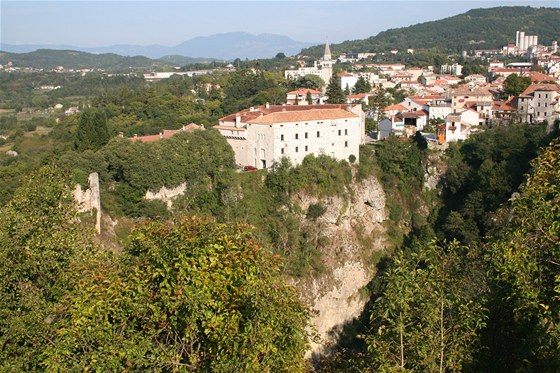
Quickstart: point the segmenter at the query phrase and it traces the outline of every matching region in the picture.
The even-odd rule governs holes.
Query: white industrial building
[[[286,106],[274,105],[268,105],[255,107],[221,118],[218,125],[214,126],[227,140],[234,150],[236,163],[241,166],[251,166],[261,169],[269,168],[283,157],[289,158],[294,165],[300,164],[307,155],[312,154],[317,155],[324,154],[339,160],[348,160],[352,154],[359,162],[359,146],[363,143],[365,134],[365,115],[360,105],[333,104],[329,105]]]
[[[538,44],[538,36],[536,35],[525,35],[525,32],[521,31],[517,31],[516,34],[516,45],[520,53],[521,52],[526,52],[530,47],[539,45]]]

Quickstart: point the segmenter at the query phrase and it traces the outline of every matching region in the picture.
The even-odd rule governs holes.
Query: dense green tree
[[[109,268],[82,282],[81,286],[65,306],[68,310],[57,322],[58,334],[46,352],[46,366],[51,370],[181,370],[214,371],[303,371],[303,355],[307,345],[306,327],[309,315],[292,288],[286,285],[281,274],[278,260],[256,242],[248,226],[240,225],[221,225],[212,221],[193,218],[174,223],[146,223],[133,233],[131,242],[115,268]]]
[[[477,258],[468,256],[469,249],[454,243],[442,245],[432,242],[407,252],[401,251],[394,257],[392,265],[385,275],[387,285],[381,296],[376,301],[371,315],[372,331],[367,337],[368,349],[374,361],[374,370],[386,371],[399,369],[403,370],[439,372],[450,371],[461,371],[472,359],[478,337],[478,333],[485,325],[485,312],[482,296],[485,284],[481,284]]]
[[[98,149],[107,143],[110,136],[107,125],[107,119],[105,113],[101,110],[93,108],[86,108],[80,115],[78,122],[78,127],[76,132],[75,145],[76,149],[81,151],[90,149],[93,150]]]
[[[345,95],[340,85],[340,83],[336,75],[337,74],[333,74],[326,89],[327,103],[332,104],[338,104],[345,103],[346,99]]]
[[[504,92],[506,95],[517,96],[523,92],[531,83],[530,77],[521,77],[516,74],[511,74],[505,79],[504,84]]]
[[[56,305],[81,278],[86,258],[97,251],[86,229],[79,224],[67,180],[59,170],[50,166],[45,166],[32,174],[7,204],[0,209],[0,307],[0,371],[34,371],[41,370],[42,356],[43,349],[50,343],[55,334],[54,326]]]
[[[353,92],[356,94],[363,93],[367,93],[371,91],[371,84],[365,80],[363,76],[360,76],[357,81],[354,87],[353,88]]]
[[[525,330],[524,335],[519,339],[533,342],[525,344],[526,348],[522,356],[511,356],[509,363],[523,360],[523,365],[527,370],[542,371],[557,371],[560,367],[560,245],[558,240],[560,229],[560,192],[558,188],[560,184],[560,141],[556,140],[537,158],[531,163],[533,170],[518,194],[513,198],[509,209],[506,208],[500,213],[504,226],[497,234],[496,240],[488,245],[490,255],[497,272],[497,277],[502,287],[508,290],[501,301],[512,306],[510,310],[511,314],[502,316],[515,321],[510,329]],[[507,335],[507,331],[502,331],[502,335]]]
[[[535,157],[539,147],[547,142],[543,126],[538,127],[525,125],[509,127],[496,127],[470,138],[463,143],[450,146],[447,151],[448,168],[442,179],[443,205],[439,212],[436,227],[441,237],[454,238],[470,244],[480,240],[495,224],[490,214],[506,201],[521,183],[525,174],[529,169],[529,161]]]
[[[307,74],[303,76],[298,78],[294,83],[295,88],[307,88],[311,89],[320,90],[324,87],[325,83],[323,81],[319,76],[311,74]]]

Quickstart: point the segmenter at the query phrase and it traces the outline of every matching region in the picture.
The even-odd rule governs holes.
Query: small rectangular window
[[[320,136],[320,131],[317,131],[317,138],[321,137]]]
[[[306,131],[305,133],[305,137],[307,140],[308,136],[308,134]]]
[[[284,141],[284,136],[285,135],[281,134],[281,141]]]
[[[295,139],[298,139],[298,134],[295,134]]]
[[[341,131],[339,128],[338,133],[339,137],[341,135]]]
[[[299,149],[296,145],[295,150],[296,154],[297,153]]]
[[[348,135],[348,131],[349,130],[345,129],[345,135]]]
[[[285,149],[283,148],[281,148],[281,154],[284,154],[285,153]]]
[[[305,149],[306,153],[308,151],[308,147],[306,144]]]
[[[348,141],[345,141],[345,147],[348,147]]]

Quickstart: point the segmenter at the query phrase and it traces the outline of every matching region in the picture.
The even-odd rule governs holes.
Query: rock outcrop
[[[315,222],[321,226],[321,233],[328,238],[329,243],[322,251],[322,259],[327,269],[323,274],[312,279],[294,281],[295,285],[301,289],[306,301],[315,312],[312,323],[321,340],[318,344],[313,342],[310,354],[323,354],[329,351],[328,346],[336,342],[344,324],[359,316],[365,307],[368,297],[362,290],[372,279],[375,273],[372,256],[376,252],[383,251],[386,246],[386,235],[383,223],[387,218],[385,207],[385,195],[382,187],[376,178],[372,177],[354,185],[352,191],[346,191],[346,197],[335,196],[322,199],[300,193],[294,200],[305,213],[311,204],[321,203],[326,209],[325,213]]]
[[[96,215],[96,221],[95,228],[99,235],[101,232],[101,208],[100,197],[99,178],[97,173],[91,173],[88,178],[88,188],[84,191],[82,191],[81,185],[77,184],[73,192],[74,199],[77,203],[78,212],[91,212],[95,211]]]
[[[186,183],[182,183],[174,188],[168,188],[164,186],[158,191],[156,192],[149,191],[151,190],[146,191],[145,200],[160,200],[167,204],[168,209],[171,209],[173,201],[178,196],[183,194],[186,190]]]

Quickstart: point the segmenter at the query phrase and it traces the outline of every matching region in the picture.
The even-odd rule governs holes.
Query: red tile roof
[[[521,96],[526,96],[530,95],[536,91],[560,91],[559,85],[555,84],[547,83],[545,84],[532,84],[527,87],[520,95]]]
[[[300,89],[293,91],[288,92],[287,94],[292,95],[307,95],[308,92],[313,95],[321,94],[321,92],[317,90],[304,88],[300,88]]]
[[[302,111],[316,109],[332,109],[337,108],[345,110],[356,106],[356,104],[326,104],[322,105],[269,105],[267,109],[265,105],[242,110],[236,113],[230,114],[219,119],[220,122],[235,122],[236,116],[239,116],[242,123],[246,123],[260,116],[276,112],[289,111]]]
[[[336,108],[334,109],[315,109],[304,111],[292,112],[288,111],[282,112],[276,112],[261,116],[249,121],[249,123],[254,124],[288,123],[319,120],[328,120],[350,118],[357,118],[358,116],[351,112],[341,109]]]
[[[407,109],[406,107],[400,104],[395,104],[397,105],[390,105],[384,108],[383,111],[391,111],[395,110],[402,111],[406,111]]]
[[[162,139],[166,139],[170,138],[176,134],[180,132],[192,132],[195,130],[202,128],[201,126],[193,123],[189,123],[191,124],[184,126],[180,129],[174,130],[164,130],[160,134],[143,136],[136,136],[128,139],[134,142],[151,142],[156,141]]]
[[[536,71],[533,71],[525,73],[525,77],[526,76],[530,77],[532,82],[554,81],[556,81],[557,80],[553,77]]]

